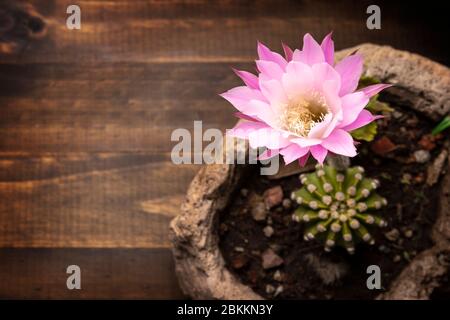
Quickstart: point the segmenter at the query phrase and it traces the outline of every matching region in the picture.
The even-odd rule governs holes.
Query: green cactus
[[[304,237],[306,241],[314,239],[324,242],[324,250],[329,251],[336,246],[342,246],[352,255],[355,250],[355,244],[361,240],[373,245],[374,241],[368,230],[374,226],[383,227],[387,225],[386,221],[372,212],[388,204],[386,199],[375,193],[375,189],[380,185],[377,179],[364,178],[364,169],[360,166],[348,168],[345,172],[338,172],[335,167],[317,165],[315,172],[300,175],[300,179],[303,185],[302,189],[292,192],[291,198],[300,205],[293,215],[293,221],[305,223],[306,227]]]

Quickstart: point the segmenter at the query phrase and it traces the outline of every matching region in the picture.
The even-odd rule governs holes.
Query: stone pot
[[[226,267],[218,245],[219,239],[217,230],[218,214],[223,214],[232,193],[238,186],[241,178],[246,171],[250,169],[250,165],[224,165],[205,165],[194,178],[189,188],[179,215],[171,221],[170,231],[177,274],[181,288],[185,294],[195,299],[264,299],[249,287],[241,283]],[[356,50],[364,56],[365,68],[365,75],[375,77],[384,82],[395,84],[385,92],[389,100],[400,105],[408,106],[435,121],[450,113],[450,72],[448,68],[421,56],[389,47],[370,44],[364,44],[337,53],[338,60]],[[434,165],[443,167],[444,176],[440,178],[440,198],[439,211],[431,235],[434,245],[416,256],[392,282],[388,291],[380,295],[377,299],[428,299],[433,289],[440,285],[440,280],[448,271],[450,256],[450,193],[449,146],[448,141]]]

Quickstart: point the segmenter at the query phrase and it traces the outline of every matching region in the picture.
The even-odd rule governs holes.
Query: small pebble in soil
[[[243,188],[240,192],[243,197],[247,197],[248,193],[249,193],[248,189]]]
[[[264,236],[265,235],[267,237],[271,237],[273,235],[274,231],[273,227],[269,225],[267,226],[263,229]]]
[[[394,111],[392,114],[392,116],[396,119],[398,119],[402,117],[403,115],[404,114],[398,111]]]
[[[267,294],[271,294],[275,292],[275,287],[269,284],[267,285],[266,286],[265,290]]]
[[[388,253],[390,252],[390,248],[389,248],[384,245],[380,245],[378,248],[379,251],[383,253]]]
[[[251,210],[251,214],[254,220],[257,221],[264,221],[266,218],[267,214],[266,210],[266,206],[261,202],[259,202],[255,204]]]
[[[411,117],[406,120],[406,124],[410,126],[414,126],[413,127],[417,125],[419,121],[418,121],[417,117],[413,116]]]
[[[244,252],[245,250],[243,247],[237,246],[235,248],[234,246],[234,251],[239,252]]]
[[[282,206],[286,209],[290,209],[292,204],[291,200],[287,198],[282,201]]]
[[[402,184],[409,185],[411,184],[412,175],[408,173],[404,173],[401,178],[401,181],[400,181]]]
[[[284,261],[281,257],[276,254],[271,248],[268,249],[262,253],[262,267],[265,269],[269,269],[280,266]]]
[[[243,254],[238,254],[232,258],[231,265],[233,269],[240,269],[245,266],[248,262],[249,261],[248,257]]]
[[[390,241],[394,242],[398,240],[399,239],[400,233],[398,229],[395,228],[389,231],[384,234],[386,238]]]
[[[264,199],[264,202],[267,208],[270,209],[278,205],[282,202],[283,198],[283,191],[281,187],[282,186],[276,186],[266,190],[263,195]]]
[[[418,175],[414,177],[414,182],[415,184],[419,184],[423,183],[424,179],[424,178],[423,174],[419,173]]]
[[[400,262],[401,258],[401,256],[397,254],[397,256],[396,254],[393,258],[393,262]]]
[[[282,293],[284,289],[282,285],[279,285],[275,291],[274,296],[275,297]]]
[[[413,230],[409,229],[406,229],[404,232],[404,236],[407,238],[412,238],[413,234]]]
[[[383,156],[388,153],[394,151],[397,147],[387,136],[383,136],[371,144],[371,148],[374,153],[378,155]]]
[[[275,271],[275,272],[273,276],[273,279],[278,282],[281,282],[283,278],[281,273],[280,270],[279,270]]]
[[[448,155],[448,151],[444,148],[435,159],[432,164],[429,165],[427,169],[427,177],[426,182],[428,186],[432,186],[433,185],[437,182],[440,176],[443,171],[446,160]]]
[[[416,162],[419,163],[425,163],[429,161],[431,156],[430,157],[430,152],[426,150],[422,150],[422,149],[414,152],[413,156]]]
[[[429,151],[433,150],[436,146],[436,142],[435,144],[436,138],[432,134],[428,134],[423,136],[422,136],[418,143],[422,148]]]
[[[392,176],[388,173],[386,172],[382,172],[380,175],[383,179],[388,180],[392,180]]]

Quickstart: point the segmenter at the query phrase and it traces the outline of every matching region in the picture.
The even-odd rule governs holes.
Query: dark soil
[[[279,204],[271,209],[265,221],[255,221],[250,213],[251,199],[255,193],[262,196],[265,190],[278,185],[282,187],[285,198],[289,198],[290,192],[302,186],[297,175],[277,180],[269,180],[266,176],[259,176],[259,170],[255,167],[243,181],[241,188],[237,191],[229,208],[223,212],[219,220],[220,246],[228,268],[244,283],[250,286],[259,294],[266,298],[289,299],[372,299],[387,289],[392,281],[415,255],[432,245],[430,238],[430,231],[436,215],[438,202],[438,185],[429,188],[425,183],[427,168],[439,152],[443,141],[439,139],[430,142],[428,138],[433,126],[427,119],[408,110],[396,107],[397,112],[378,121],[379,127],[375,141],[370,143],[364,142],[358,147],[359,155],[352,159],[352,165],[362,165],[366,170],[366,176],[379,179],[381,183],[378,193],[388,199],[388,206],[382,209],[381,214],[388,222],[388,227],[372,233],[377,243],[371,246],[363,243],[357,246],[355,255],[350,255],[344,250],[338,248],[329,253],[324,252],[321,243],[303,241],[303,224],[292,221],[291,216],[297,204],[292,203],[292,207],[288,209]],[[381,268],[382,290],[368,290],[366,283],[369,276],[366,271],[367,267],[375,264]],[[278,267],[266,270],[262,267],[261,254],[270,247],[285,261]],[[414,151],[425,148],[429,150],[432,158],[425,163],[418,163],[413,156]],[[393,229],[398,229],[399,238],[388,240],[385,234]],[[264,235],[263,229],[270,224],[275,231],[271,237]],[[386,147],[386,138],[393,142]],[[248,194],[241,193],[241,189],[248,190]]]

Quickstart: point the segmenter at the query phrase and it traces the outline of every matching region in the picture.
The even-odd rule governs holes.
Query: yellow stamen
[[[281,116],[281,124],[284,129],[297,135],[306,137],[311,129],[317,124],[323,121],[328,112],[328,108],[325,101],[324,97],[316,93],[310,95],[308,98],[300,97],[289,102]]]

